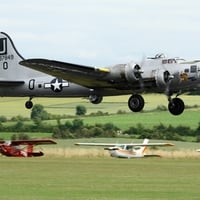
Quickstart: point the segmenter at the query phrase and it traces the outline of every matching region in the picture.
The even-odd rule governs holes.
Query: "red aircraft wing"
[[[49,139],[34,139],[32,140],[15,140],[11,141],[11,145],[13,146],[22,145],[39,145],[54,144],[58,144],[54,141]]]

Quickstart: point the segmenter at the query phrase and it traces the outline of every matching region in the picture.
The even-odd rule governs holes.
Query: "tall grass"
[[[103,150],[103,148],[101,149],[92,148],[88,149],[84,148],[80,148],[76,149],[72,148],[61,148],[57,147],[59,148],[48,148],[43,150],[45,154],[46,157],[51,157],[70,158],[97,158],[104,157],[106,158],[110,156],[108,151]],[[160,155],[162,159],[163,158],[177,159],[178,158],[200,159],[200,152],[196,152],[195,149],[191,149],[171,150],[164,150],[160,149],[158,150],[149,150],[145,153],[148,155]],[[150,159],[152,158],[147,158]]]

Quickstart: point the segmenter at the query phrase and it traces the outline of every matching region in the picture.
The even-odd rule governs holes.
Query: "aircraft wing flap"
[[[20,64],[29,68],[34,69],[41,72],[70,81],[74,83],[76,83],[89,88],[105,86],[107,83],[104,81],[102,81],[102,77],[103,77],[110,72],[108,68],[102,67],[92,67],[75,64],[56,61],[52,60],[42,59],[28,59],[20,62]]]

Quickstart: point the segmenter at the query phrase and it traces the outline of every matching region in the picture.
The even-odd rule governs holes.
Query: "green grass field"
[[[98,111],[105,113],[114,114],[112,115],[104,116],[100,116],[96,117],[92,116],[81,117],[84,121],[85,124],[93,125],[97,123],[112,123],[117,126],[122,130],[126,130],[131,126],[136,126],[137,124],[141,124],[145,127],[151,128],[152,126],[162,124],[168,126],[168,125],[177,126],[182,125],[191,127],[192,129],[196,129],[200,121],[200,107],[191,109],[186,109],[184,113],[179,116],[175,116],[171,115],[168,111],[157,111],[151,112],[159,105],[167,105],[167,101],[165,95],[144,95],[145,100],[146,104],[143,112],[139,113],[133,113],[128,109],[127,102],[129,96],[110,97],[106,97],[102,103],[97,105],[91,104],[86,99],[74,98],[52,98],[39,98],[33,99],[34,103],[41,104],[43,105],[45,110],[51,114],[70,115],[74,116],[76,111],[76,105],[84,105],[87,110],[87,114],[94,113]],[[24,117],[30,117],[31,110],[24,109],[24,102],[28,99],[24,98],[1,98],[0,105],[1,114],[9,118],[15,116],[20,115]],[[189,106],[200,105],[199,96],[190,96],[184,95],[180,97],[185,101],[185,105]],[[120,115],[115,113],[120,110],[125,111],[127,114]],[[56,120],[44,122],[47,123],[55,124],[58,122]],[[61,120],[62,124],[67,120]],[[8,125],[13,123],[11,121]],[[75,118],[71,118],[72,121]]]
[[[162,151],[158,150],[164,158],[119,159],[112,158],[106,154],[103,148],[94,149],[93,147],[89,148],[76,147],[73,144],[78,141],[90,141],[96,142],[105,141],[110,142],[115,140],[113,139],[100,138],[98,139],[58,140],[58,145],[47,145],[41,148],[45,152],[45,157],[31,158],[19,158],[1,157],[0,172],[1,183],[0,188],[1,199],[6,200],[51,200],[63,200],[68,199],[73,200],[77,200],[81,199],[86,200],[127,200],[131,199],[144,200],[163,200],[174,199],[178,200],[199,199],[200,193],[199,187],[200,181],[199,171],[200,165],[200,153],[195,152],[195,148],[199,148],[199,144],[186,142],[175,142],[176,146],[167,148]],[[121,139],[117,142],[131,142],[127,139]],[[167,156],[167,152],[170,153],[171,156]],[[137,140],[133,142],[138,142],[142,140]],[[177,154],[177,151],[182,154]]]
[[[133,113],[129,109],[127,104],[129,96],[128,94],[127,96],[123,96],[105,97],[102,103],[96,105],[89,103],[88,99],[76,98],[34,98],[33,101],[34,104],[39,104],[43,105],[46,111],[53,114],[58,114],[75,115],[76,111],[76,105],[84,105],[87,109],[87,114],[99,111],[111,113],[115,113],[119,110],[125,111],[131,113]],[[31,110],[25,109],[24,105],[28,98],[9,98],[5,97],[0,99],[0,106],[1,114],[9,118],[14,116],[21,115],[25,117],[30,117]],[[165,95],[155,94],[147,94],[149,95],[144,95],[145,103],[144,111],[149,111],[155,109],[159,105],[163,105],[167,106],[168,103]],[[179,96],[184,100],[186,106],[200,105],[199,96],[193,96],[183,95]]]
[[[200,193],[199,187],[200,181],[199,171],[200,163],[200,159],[164,159],[166,158],[134,159],[94,158],[70,158],[66,159],[62,158],[48,158],[50,157],[21,159],[17,158],[8,158],[2,157],[0,167],[1,175],[0,192],[2,200],[51,200],[66,200],[64,199],[77,200],[81,199],[84,200],[130,200],[134,199],[141,200],[167,200],[171,199],[182,200],[195,200],[199,199]]]

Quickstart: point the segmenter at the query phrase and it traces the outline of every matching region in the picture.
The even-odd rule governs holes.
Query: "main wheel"
[[[94,104],[98,104],[102,102],[103,98],[102,96],[92,95],[90,95],[89,98],[90,102]]]
[[[33,105],[32,101],[28,100],[30,101],[26,101],[25,106],[27,109],[31,109],[33,106]]]
[[[168,109],[171,114],[175,115],[179,115],[184,111],[185,107],[184,102],[179,98],[175,98],[171,100],[168,105]]]
[[[142,110],[144,106],[144,100],[142,96],[137,94],[136,95],[132,95],[129,99],[128,104],[130,110],[134,112],[138,112]]]

